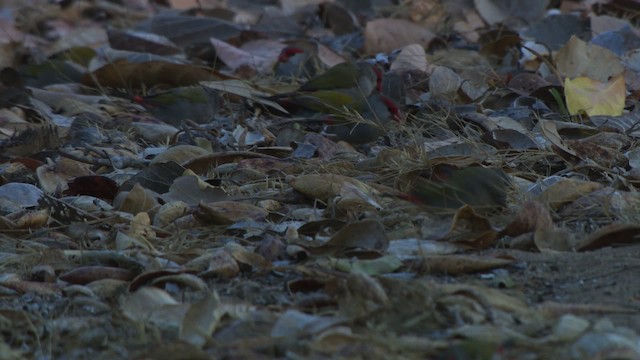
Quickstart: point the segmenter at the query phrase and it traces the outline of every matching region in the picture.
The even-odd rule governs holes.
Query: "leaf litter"
[[[0,235],[0,302],[0,358],[210,359],[221,358],[639,359],[639,281],[638,120],[637,13],[623,1],[596,2],[458,1],[284,1],[267,7],[245,0],[226,1],[44,2],[6,2],[0,21],[0,83]],[[364,108],[325,105],[322,113],[289,103],[300,84],[338,64],[364,59],[384,74],[374,96],[398,107],[401,121],[382,124],[363,116],[376,107],[372,96]],[[323,129],[337,119],[346,120],[348,132],[373,126],[378,136],[362,144]]]

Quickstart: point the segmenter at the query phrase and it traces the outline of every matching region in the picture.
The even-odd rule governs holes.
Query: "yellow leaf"
[[[626,88],[624,79],[622,75],[618,75],[606,83],[602,83],[598,81],[585,77],[578,77],[572,80],[566,77],[564,85],[564,91],[567,103],[567,107],[571,115],[576,115],[580,110],[584,110],[589,116],[600,115],[618,116],[622,114],[626,96]]]

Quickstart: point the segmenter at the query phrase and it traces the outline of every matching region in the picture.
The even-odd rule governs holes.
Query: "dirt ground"
[[[640,283],[640,246],[625,246],[614,248],[605,248],[587,252],[536,253],[512,250],[498,252],[499,254],[512,256],[521,263],[517,266],[511,268],[509,273],[515,289],[521,290],[532,304],[550,301],[566,304],[612,305],[628,308],[630,313],[619,314],[609,313],[600,315],[592,314],[586,317],[593,319],[606,315],[617,325],[630,327],[636,331],[640,331]]]

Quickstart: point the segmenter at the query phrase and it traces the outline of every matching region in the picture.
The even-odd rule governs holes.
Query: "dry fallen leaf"
[[[418,71],[426,72],[428,63],[427,63],[425,50],[422,44],[411,44],[403,47],[395,60],[391,65],[390,70],[396,72],[417,70]]]
[[[624,72],[624,67],[618,58],[610,51],[602,47],[587,43],[573,35],[570,40],[557,53],[555,57],[557,69],[562,76],[569,78],[585,77],[602,83],[606,83]]]
[[[580,77],[573,79],[566,78],[564,84],[564,90],[567,103],[567,107],[571,115],[577,115],[581,111],[585,111],[589,116],[604,115],[615,116],[623,114],[626,96],[626,89],[623,75],[619,75],[604,83],[585,77]]]
[[[212,292],[203,299],[191,305],[189,309],[186,313],[180,326],[179,337],[180,339],[197,347],[202,348],[210,337],[213,332],[217,327],[222,316],[220,304],[220,300],[216,292]]]
[[[418,44],[425,48],[427,48],[435,36],[432,32],[423,27],[405,20],[399,19],[377,19],[368,22],[364,31],[365,41],[365,49],[367,53],[371,54],[379,52],[389,52],[397,48],[412,44]]]

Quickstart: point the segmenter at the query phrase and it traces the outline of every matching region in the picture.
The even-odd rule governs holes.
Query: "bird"
[[[273,69],[275,77],[294,79],[308,79],[313,78],[316,74],[318,66],[317,51],[308,46],[303,47],[301,46],[288,46],[281,50]]]
[[[138,96],[134,97],[134,101],[147,109],[151,115],[173,126],[179,126],[183,120],[188,119],[195,121],[197,123],[209,123],[219,109],[221,102],[221,98],[217,91],[203,86],[189,86],[187,87],[179,87],[156,93],[145,96]]]
[[[276,95],[271,98],[285,108],[291,114],[304,115],[312,119],[324,118],[327,125],[325,132],[338,140],[342,140],[354,144],[362,144],[374,141],[386,132],[385,126],[392,120],[400,122],[403,118],[398,105],[388,97],[379,94],[382,84],[382,70],[375,64],[365,61],[357,61],[338,64],[303,84],[294,92]],[[294,49],[290,49],[283,53],[285,57],[298,52]]]
[[[488,211],[496,210],[506,206],[506,201],[511,182],[507,174],[501,169],[478,166],[472,166],[461,168],[446,164],[440,164],[433,169],[431,179],[420,177],[414,180],[409,194],[402,195],[401,197],[418,204],[436,208],[456,209],[464,205],[471,205],[475,210]]]
[[[382,71],[377,65],[364,61],[357,62],[347,62],[338,64],[332,67],[323,73],[313,78],[301,85],[297,91],[306,93],[324,90],[335,90],[339,89],[343,90],[352,89],[358,91],[365,97],[370,95],[374,90],[380,92],[382,84]]]
[[[353,110],[357,111],[358,115],[346,112],[343,116],[332,116],[326,123],[325,133],[333,135],[337,139],[356,145],[365,144],[375,141],[387,132],[387,127],[393,120],[401,124],[404,120],[402,114],[397,104],[392,100],[384,95],[374,94],[366,99],[362,102],[355,102],[350,106]]]

